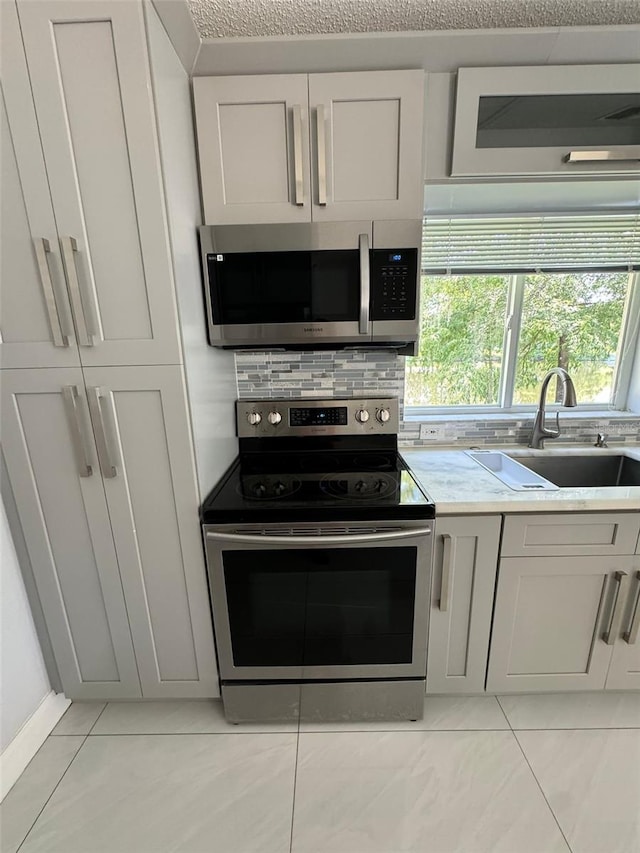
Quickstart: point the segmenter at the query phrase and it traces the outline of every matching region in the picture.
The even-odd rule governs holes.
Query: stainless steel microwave
[[[210,345],[223,348],[286,349],[394,347],[407,354],[414,354],[418,333],[419,260],[422,225],[420,220],[358,221],[354,222],[275,224],[248,226],[204,226],[199,229],[209,339]]]

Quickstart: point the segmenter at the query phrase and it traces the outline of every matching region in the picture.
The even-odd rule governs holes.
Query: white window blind
[[[429,217],[424,220],[422,251],[422,272],[432,274],[446,274],[480,272],[560,272],[564,270],[586,271],[594,269],[607,270],[623,270],[640,269],[640,213],[629,214],[554,216],[534,216],[518,218],[449,218]]]

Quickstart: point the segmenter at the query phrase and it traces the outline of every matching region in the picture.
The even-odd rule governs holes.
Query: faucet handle
[[[556,423],[555,429],[547,429],[547,437],[552,438],[559,438],[560,434],[559,412],[556,411],[555,416],[555,425]]]

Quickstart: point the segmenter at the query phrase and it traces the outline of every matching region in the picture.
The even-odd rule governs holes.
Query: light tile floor
[[[640,693],[537,696],[427,698],[424,719],[418,723],[278,726],[230,726],[225,722],[219,702],[74,703],[0,806],[0,853],[203,853],[640,853]]]

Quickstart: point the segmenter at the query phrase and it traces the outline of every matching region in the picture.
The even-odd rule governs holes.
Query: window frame
[[[519,272],[505,274],[509,280],[506,311],[504,322],[502,366],[498,403],[493,405],[412,406],[404,404],[404,420],[423,420],[433,416],[474,414],[483,415],[489,414],[511,416],[535,412],[536,404],[513,404],[518,350],[523,314],[525,278],[532,273]],[[608,404],[588,403],[580,404],[572,411],[577,414],[606,411],[625,412],[636,354],[640,357],[639,347],[640,333],[640,272],[630,270],[627,294],[624,309],[613,377],[613,388],[612,401]],[[563,409],[561,405],[549,402],[546,407],[549,412]],[[500,270],[485,271],[485,275],[500,275]],[[607,273],[612,271],[605,268],[589,270],[595,272]],[[421,273],[421,275],[437,275],[440,273]],[[455,272],[456,275],[464,276],[465,272]],[[575,272],[567,268],[566,273]]]

